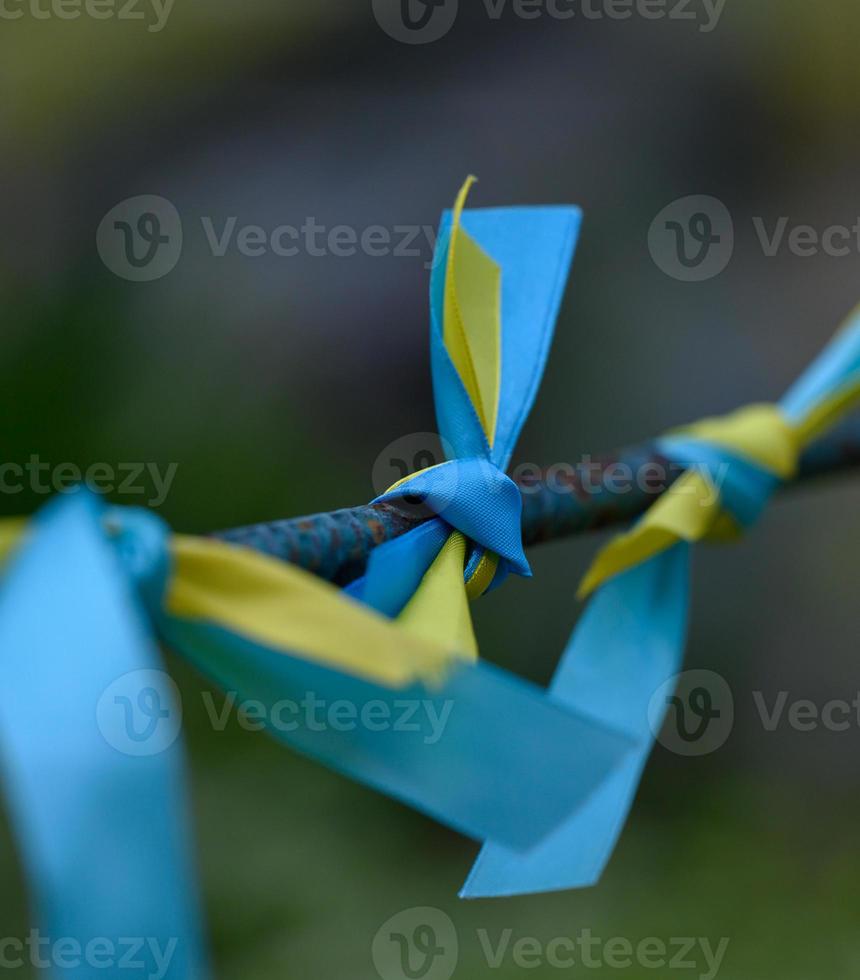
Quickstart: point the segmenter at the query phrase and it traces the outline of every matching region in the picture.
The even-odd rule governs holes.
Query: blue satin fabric
[[[391,501],[405,496],[416,497],[452,527],[464,533],[474,544],[497,554],[509,570],[524,576],[531,574],[522,543],[522,498],[518,487],[493,463],[485,458],[449,461],[413,476],[396,489],[383,494],[373,502]]]
[[[160,624],[167,641],[226,690],[237,692],[240,700],[261,701],[274,721],[270,733],[293,748],[476,839],[504,841],[511,848],[526,849],[534,845],[578,807],[633,746],[625,736],[580,714],[548,701],[542,691],[486,663],[457,665],[439,688],[417,685],[404,689],[384,688],[266,648],[210,624],[170,619]],[[381,711],[390,721],[382,731],[359,723],[319,728],[303,706],[311,697],[320,703],[319,717],[333,705],[348,704],[361,717],[365,711]],[[535,766],[538,757],[546,760],[546,766]]]
[[[169,531],[152,513],[130,509],[103,510],[101,503],[83,491],[46,506],[7,570],[0,593],[0,641],[7,693],[0,705],[0,760],[21,850],[31,880],[41,936],[80,943],[138,937],[170,956],[162,975],[173,980],[198,980],[206,974],[198,902],[192,878],[177,709],[153,675],[164,678],[153,637],[156,633],[241,702],[255,699],[267,706],[270,732],[288,745],[475,838],[527,850],[564,822],[633,747],[627,736],[547,698],[541,690],[487,664],[462,664],[436,687],[383,688],[294,656],[268,649],[216,625],[168,616],[163,601],[170,574]],[[333,711],[344,705],[375,722],[343,726],[302,709],[309,699]],[[93,976],[91,963],[56,973],[60,976]],[[122,974],[99,968],[99,975],[119,978]]]
[[[687,469],[693,469],[706,476],[719,495],[721,505],[743,529],[752,527],[760,517],[780,483],[779,477],[757,465],[751,460],[697,439],[680,436],[672,436],[655,440],[657,451],[678,465]]]
[[[573,817],[526,856],[490,843],[483,849],[460,895],[475,898],[590,886],[598,881],[611,856],[625,822],[666,709],[648,712],[654,692],[682,670],[688,611],[691,550],[687,543],[680,543],[605,583],[591,600],[562,657],[551,686],[552,695],[566,705],[589,713],[597,720],[620,729],[637,742],[637,748]],[[719,492],[721,505],[745,528],[757,521],[780,480],[749,460],[705,442],[680,435],[658,440],[659,452],[679,465],[705,473]]]
[[[406,604],[453,526],[464,532],[473,545],[466,578],[487,549],[502,556],[491,587],[497,586],[508,573],[531,574],[521,546],[521,503],[519,494],[504,473],[540,384],[581,222],[581,211],[571,207],[470,209],[462,214],[462,227],[501,268],[501,380],[498,418],[493,446],[489,445],[479,419],[443,341],[444,288],[451,229],[451,212],[442,214],[430,286],[430,348],[436,413],[440,434],[455,456],[456,468],[437,467],[405,482],[382,500],[419,492],[444,523],[435,522],[434,530],[419,528],[374,550],[365,575],[349,587],[349,593],[389,616],[396,616]]]
[[[441,434],[459,458],[480,457],[490,458],[501,470],[507,467],[521,430],[530,411],[540,385],[581,223],[581,211],[574,207],[525,207],[466,210],[462,216],[462,227],[501,268],[502,336],[501,390],[494,446],[489,447],[478,419],[443,344],[443,314],[444,280],[451,225],[451,212],[443,213],[431,281],[431,354],[437,417]]]
[[[28,877],[40,939],[49,941],[38,950],[41,961],[52,963],[51,977],[119,980],[136,972],[120,962],[129,952],[129,939],[141,944],[132,958],[140,963],[138,975],[184,980],[206,976],[199,907],[191,867],[183,751],[179,740],[171,741],[171,726],[179,723],[156,645],[127,576],[103,531],[100,505],[88,494],[83,492],[51,502],[34,521],[25,542],[6,570],[0,594],[0,645],[4,695],[0,702],[0,755],[3,783]],[[149,720],[167,728],[165,733],[151,732],[154,742],[143,740]]]
[[[270,724],[271,733],[291,746],[480,840],[524,853],[558,830],[626,757],[634,744],[627,735],[503,671],[483,663],[458,665],[438,687],[392,691],[331,670],[302,658],[267,649],[211,623],[183,621],[166,615],[163,600],[171,572],[168,529],[153,514],[125,509],[106,511],[84,491],[49,504],[7,570],[0,592],[0,646],[10,694],[0,706],[0,755],[6,788],[43,935],[80,942],[138,937],[171,958],[150,972],[176,980],[204,977],[200,914],[192,878],[179,729],[156,752],[146,752],[146,724],[160,731],[178,718],[153,640],[156,631],[207,675],[242,699],[258,699],[273,710],[287,706],[289,726]],[[466,213],[464,225],[503,267],[503,380],[497,443],[492,449],[475,441],[470,408],[457,401],[458,382],[438,366],[439,338],[434,326],[436,398],[448,406],[439,424],[459,455],[440,475],[456,478],[456,493],[446,495],[444,478],[418,478],[408,492],[420,491],[443,515],[377,551],[355,593],[392,617],[402,608],[455,525],[480,549],[490,548],[502,556],[501,571],[529,572],[520,540],[520,496],[503,471],[539,381],[580,220],[572,209],[525,209],[515,212]],[[309,695],[329,705],[343,702],[401,719],[411,709],[410,729],[316,726],[290,712]],[[59,968],[58,975],[92,976],[92,964]],[[124,976],[102,965],[103,977]]]
[[[389,542],[371,552],[365,575],[349,584],[343,591],[390,618],[395,618],[405,606],[420,584],[425,573],[450,535],[453,528],[440,518],[433,518],[404,535]]]
[[[554,698],[624,731],[638,742],[638,748],[575,815],[541,844],[524,855],[491,843],[484,847],[462,891],[462,897],[475,898],[581,887],[593,884],[601,877],[627,817],[665,710],[648,712],[653,693],[681,670],[688,609],[690,547],[683,542],[605,583],[591,600],[564,653],[550,689]],[[660,452],[681,465],[705,472],[720,491],[720,504],[745,528],[757,521],[780,480],[750,461],[711,444],[680,435],[659,440]],[[793,424],[799,424],[815,407],[858,380],[860,373],[860,313],[855,315],[779,403],[782,412]]]
[[[611,856],[625,822],[666,709],[649,710],[654,692],[682,670],[688,612],[691,551],[689,544],[680,543],[605,583],[591,600],[562,657],[550,688],[553,698],[623,732],[637,743],[637,748],[573,817],[526,855],[492,844],[485,845],[463,888],[462,897],[471,898],[509,895],[588,886],[597,883]],[[741,526],[748,527],[759,517],[780,480],[747,459],[696,439],[679,436],[658,440],[659,452],[680,465],[706,473],[719,491],[721,504]]]
[[[537,846],[524,855],[490,842],[483,848],[460,894],[465,898],[493,897],[583,887],[597,882],[618,839],[653,744],[653,734],[649,726],[648,708],[652,695],[662,683],[680,670],[686,627],[689,584],[689,545],[679,545],[606,583],[589,603],[565,652],[550,688],[552,699],[628,734],[637,747],[573,816]]]
[[[815,406],[854,382],[860,377],[860,308],[858,308],[808,369],[789,390],[780,403],[783,412],[791,422],[798,423],[812,411]]]

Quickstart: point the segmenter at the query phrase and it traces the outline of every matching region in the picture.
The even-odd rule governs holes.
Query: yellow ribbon
[[[306,659],[391,687],[401,687],[417,680],[438,682],[453,663],[464,656],[456,630],[435,634],[442,642],[431,641],[409,621],[417,616],[414,610],[399,625],[343,594],[339,589],[293,565],[252,550],[214,539],[177,535],[171,539],[173,566],[165,599],[165,612],[180,618],[210,622],[284,654]],[[8,559],[26,532],[26,519],[0,521],[0,562]],[[461,564],[459,589],[463,593]]]
[[[722,508],[717,490],[704,472],[688,470],[651,506],[639,522],[627,532],[616,537],[598,553],[579,586],[578,597],[585,598],[607,580],[669,548],[680,541],[723,540],[737,537],[741,530],[732,516]],[[707,419],[668,434],[688,436],[726,450],[785,480],[795,476],[799,454],[810,442],[844,415],[860,400],[860,383],[845,387],[821,403],[800,422],[792,425],[777,405],[763,404],[749,406],[724,417]]]
[[[493,446],[497,424],[501,379],[501,269],[462,227],[462,214],[467,196],[476,179],[471,175],[462,186],[453,208],[443,303],[443,341],[479,419],[489,446]],[[467,600],[481,595],[491,583],[498,564],[498,555],[485,553],[464,585],[464,569],[468,554],[468,543],[462,532],[454,531],[422,580],[413,596],[396,621],[414,635],[458,651],[467,659],[477,659],[478,651]],[[395,489],[419,474],[412,474],[388,489]]]
[[[171,542],[173,568],[164,605],[169,615],[211,622],[283,653],[309,659],[385,685],[402,686],[417,680],[436,681],[458,659],[476,659],[477,649],[467,598],[480,594],[490,583],[499,559],[487,553],[464,585],[467,542],[461,531],[453,532],[395,623],[346,596],[335,587],[294,566],[246,548],[211,539],[175,535]],[[488,443],[493,444],[498,412],[501,370],[500,268],[462,228],[461,219],[466,197],[476,178],[470,177],[459,192],[453,211],[444,300],[443,337],[448,350],[484,428]],[[0,521],[0,561],[4,560],[19,542],[26,527],[26,520]]]
[[[453,210],[446,273],[443,309],[443,340],[478,416],[490,447],[494,444],[500,394],[501,374],[501,269],[462,227],[461,219],[467,196],[477,178],[469,176],[458,194]]]

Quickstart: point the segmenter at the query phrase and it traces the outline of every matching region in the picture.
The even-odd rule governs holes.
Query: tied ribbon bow
[[[580,212],[572,208],[532,208],[464,212],[465,199],[475,179],[470,177],[461,189],[452,212],[443,216],[431,280],[431,358],[437,418],[442,439],[455,458],[405,478],[376,500],[389,501],[416,495],[437,517],[372,552],[366,575],[346,589],[348,593],[397,621],[405,631],[455,649],[464,659],[475,660],[478,654],[468,601],[499,585],[508,574],[531,575],[521,540],[521,494],[504,472],[542,376],[565,276],[579,229]]]
[[[628,736],[559,703],[528,682],[475,659],[466,597],[510,571],[529,573],[519,540],[519,494],[503,472],[538,385],[580,223],[576,208],[530,208],[462,213],[468,183],[443,225],[431,289],[431,345],[439,426],[457,458],[407,481],[409,493],[421,492],[441,515],[377,551],[359,589],[364,605],[297,567],[222,541],[175,535],[152,512],[104,506],[85,490],[51,501],[30,521],[0,522],[0,672],[7,697],[0,701],[0,773],[43,933],[77,938],[145,936],[174,952],[162,975],[172,980],[199,980],[207,974],[200,911],[193,879],[184,788],[184,762],[175,689],[162,669],[157,643],[163,641],[241,702],[258,702],[274,737],[348,776],[380,790],[475,838],[524,854],[564,824],[632,750]],[[319,725],[298,710],[308,696],[325,705],[348,703],[358,718],[372,705],[374,725]],[[423,707],[426,718],[445,719],[442,728],[379,726],[380,713],[394,720],[403,704]]]
[[[681,668],[689,605],[690,544],[700,540],[732,538],[757,520],[779,483],[795,474],[799,452],[860,402],[860,313],[858,309],[778,405],[757,405],[671,433],[658,442],[659,451],[687,470],[630,531],[615,538],[598,555],[580,586],[580,594],[593,596],[564,653],[551,685],[551,694],[562,703],[627,732],[639,746],[569,821],[525,856],[491,843],[484,848],[462,892],[468,898],[588,886],[599,880],[621,832],[654,741],[673,699],[674,681]],[[717,709],[707,712],[707,721],[720,717]]]

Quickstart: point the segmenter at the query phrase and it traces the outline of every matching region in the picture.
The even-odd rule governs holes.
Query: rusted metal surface
[[[651,442],[599,457],[585,457],[576,464],[559,464],[517,479],[523,498],[523,541],[528,546],[609,526],[628,523],[644,512],[680,475],[681,470],[658,453]],[[379,544],[402,535],[431,516],[413,505],[403,510],[392,504],[371,504],[303,517],[276,521],[214,533],[215,537],[241,544],[295,564],[337,584],[346,584],[362,574],[371,551]],[[785,488],[860,467],[860,418],[855,418],[810,447],[802,456],[797,481]]]

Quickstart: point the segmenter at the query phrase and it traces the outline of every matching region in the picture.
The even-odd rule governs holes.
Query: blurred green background
[[[369,3],[177,0],[162,31],[137,21],[25,18],[0,21],[0,283],[4,461],[177,464],[176,477],[159,511],[176,529],[198,532],[359,503],[372,496],[372,462],[392,439],[434,428],[427,349],[427,256],[213,256],[200,221],[264,225],[433,225],[469,171],[481,177],[470,206],[565,202],[585,207],[583,232],[546,379],[516,458],[548,464],[636,441],[676,424],[780,394],[860,297],[860,255],[764,255],[751,221],[852,225],[860,216],[860,9],[854,1],[729,0],[714,31],[684,20],[488,17],[483,4],[463,4],[452,31],[434,43],[406,46],[385,34]],[[462,904],[455,898],[477,846],[234,725],[213,734],[200,701],[205,681],[173,658],[186,709],[199,861],[217,975],[222,978],[374,978],[371,943],[380,924],[401,909],[427,905],[447,910],[460,933],[459,977],[555,976],[558,969],[489,969],[474,930],[551,939],[588,929],[605,937],[729,937],[723,980],[803,980],[860,975],[856,923],[860,733],[763,731],[751,696],[851,700],[858,693],[856,563],[860,525],[855,484],[846,478],[780,500],[750,537],[731,549],[700,549],[688,663],[725,675],[735,692],[736,725],[725,747],[705,758],[680,759],[657,747],[624,837],[603,883],[588,892]],[[545,545],[533,552],[534,581],[512,581],[475,608],[484,656],[545,682],[579,612],[574,588],[598,542],[595,538]],[[708,282],[683,284],[661,273],[648,253],[648,226],[664,205],[687,194],[714,194],[734,216],[736,245],[729,268]],[[183,220],[185,244],[177,268],[155,282],[127,282],[107,270],[96,249],[96,228],[112,206],[140,193],[173,201]],[[26,893],[9,833],[0,846],[0,936],[27,934]],[[28,490],[0,496],[3,515],[31,512],[45,498]],[[642,965],[567,972],[653,977]]]

